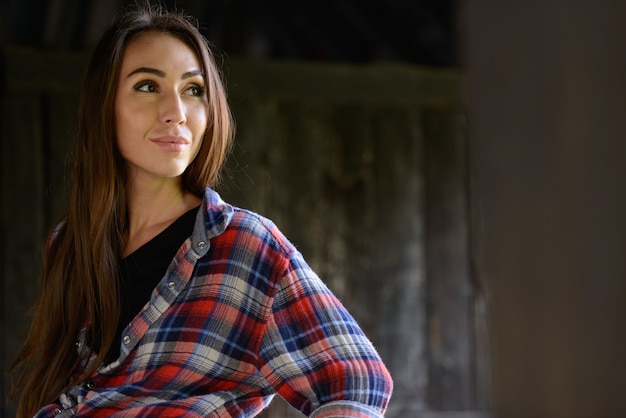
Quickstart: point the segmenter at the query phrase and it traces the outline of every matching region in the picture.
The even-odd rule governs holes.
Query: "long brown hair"
[[[44,254],[43,281],[40,296],[32,312],[32,321],[28,335],[14,363],[13,373],[18,375],[12,395],[19,397],[18,417],[31,417],[42,406],[54,401],[69,385],[69,381],[79,362],[76,345],[79,333],[88,323],[87,338],[92,347],[99,347],[96,360],[91,368],[78,377],[78,383],[95,371],[112,345],[118,318],[118,262],[123,250],[122,235],[126,225],[126,166],[117,148],[115,133],[114,101],[122,58],[127,45],[139,34],[149,31],[163,31],[178,37],[196,53],[203,70],[209,103],[209,122],[199,153],[182,176],[182,189],[201,197],[204,189],[217,183],[220,171],[230,149],[234,129],[221,78],[207,42],[190,19],[182,14],[147,4],[120,15],[105,32],[94,50],[85,77],[79,103],[77,133],[69,205],[67,217],[55,233]]]

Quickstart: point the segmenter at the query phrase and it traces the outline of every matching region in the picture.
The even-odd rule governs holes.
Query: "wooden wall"
[[[465,117],[460,91],[460,76],[454,72],[388,64],[359,66],[232,60],[223,63],[238,130],[236,146],[220,191],[227,200],[270,217],[302,251],[310,263],[348,307],[376,345],[395,378],[395,391],[387,417],[467,418],[487,416],[489,383],[484,288],[472,270],[468,208],[469,185]],[[2,238],[1,364],[5,370],[25,334],[27,310],[36,293],[42,239],[51,225],[63,212],[65,177],[75,115],[76,97],[86,57],[7,49],[3,51],[1,136]],[[264,416],[274,418],[299,416],[277,399]],[[2,416],[10,416],[10,405]]]

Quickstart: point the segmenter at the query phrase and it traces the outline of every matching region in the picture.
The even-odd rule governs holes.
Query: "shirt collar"
[[[200,257],[204,256],[208,251],[210,246],[209,241],[225,231],[232,218],[234,211],[232,205],[224,202],[217,192],[210,188],[206,188],[202,205],[197,215],[192,236],[192,248]]]

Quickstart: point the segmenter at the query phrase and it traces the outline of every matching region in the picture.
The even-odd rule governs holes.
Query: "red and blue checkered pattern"
[[[119,359],[101,368],[82,385],[74,387],[55,404],[42,408],[37,417],[68,416],[110,417],[115,416],[204,417],[251,417],[261,412],[276,393],[305,415],[315,417],[380,417],[385,410],[392,391],[391,377],[371,343],[345,308],[307,264],[300,254],[271,221],[257,214],[228,205],[212,189],[207,189],[192,235],[181,247],[143,310],[136,316],[123,333]],[[81,343],[81,352],[88,352]]]

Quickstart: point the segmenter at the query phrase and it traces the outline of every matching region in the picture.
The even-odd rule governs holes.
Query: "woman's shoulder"
[[[284,255],[289,256],[295,251],[295,247],[288,239],[272,220],[258,213],[248,209],[233,206],[233,215],[229,227],[239,235],[248,239],[255,240],[259,240],[264,244],[273,248],[283,253]]]
[[[207,205],[208,229],[213,228],[218,222],[222,224],[222,231],[217,236],[223,236],[222,238],[239,242],[244,242],[249,245],[270,247],[289,257],[296,251],[294,246],[271,219],[254,211],[227,203],[213,190],[207,188],[207,195],[205,198]]]

